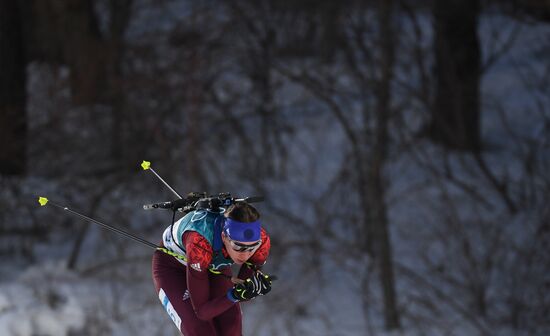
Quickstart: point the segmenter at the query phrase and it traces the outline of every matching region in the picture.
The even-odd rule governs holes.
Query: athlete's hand
[[[250,300],[254,298],[259,295],[259,289],[257,286],[257,282],[252,280],[252,277],[243,282],[235,284],[232,289],[229,289],[228,296],[233,302]]]
[[[272,281],[276,280],[276,277],[265,274],[257,269],[254,274],[251,280],[255,283],[255,287],[257,291],[256,293],[259,295],[264,295],[268,294],[271,290]]]
[[[265,295],[270,292],[271,288],[272,281],[276,280],[276,276],[270,276],[265,274],[260,271],[255,271],[252,277],[245,280],[241,283],[237,283],[228,291],[228,296],[233,302],[250,300],[259,295]]]

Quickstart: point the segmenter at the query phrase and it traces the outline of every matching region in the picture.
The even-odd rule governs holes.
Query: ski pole
[[[141,163],[141,168],[142,166],[143,170],[149,170],[166,186],[178,197],[181,199],[183,199],[183,197],[174,189],[158,174],[156,172],[151,166],[151,164],[149,161],[145,161],[145,160]]]
[[[80,218],[93,223],[99,225],[108,230],[115,232],[140,243],[154,249],[174,257],[178,259],[182,260],[187,264],[187,258],[185,255],[181,255],[166,248],[158,246],[151,242],[136,236],[125,231],[108,224],[104,223],[80,213],[69,208],[48,200],[48,198],[40,196],[38,199],[39,204],[42,206],[50,205],[68,212]],[[209,267],[208,269],[211,273],[224,276],[224,277],[232,279],[231,275],[228,275]],[[261,274],[267,279],[270,277],[271,280],[276,280],[276,277],[272,276],[268,276]],[[252,267],[250,266],[253,265],[247,262],[248,267]]]
[[[41,206],[50,205],[55,207],[66,211],[83,219],[93,223],[101,226],[104,228],[122,235],[133,240],[143,244],[154,249],[160,249],[160,247],[146,240],[129,233],[125,231],[108,224],[106,224],[92,218],[82,214],[69,208],[50,201],[45,197],[39,197],[38,201]]]
[[[160,251],[164,253],[182,260],[187,264],[187,258],[185,255],[181,255],[168,249],[164,247],[160,247],[153,243],[122,230],[111,225],[103,223],[99,221],[73,210],[72,210],[65,206],[63,206],[48,200],[46,197],[39,197],[38,200],[41,206],[45,206],[48,204],[60,209],[64,210],[74,215],[83,219],[99,225],[106,229],[120,234],[124,236],[156,250]],[[209,271],[215,274],[223,275],[223,276],[231,278],[231,276],[222,273],[209,267]]]

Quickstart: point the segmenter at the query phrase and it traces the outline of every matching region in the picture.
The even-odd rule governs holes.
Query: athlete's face
[[[224,233],[222,233],[222,240],[227,251],[230,257],[236,264],[240,265],[246,262],[255,252],[261,244],[261,240],[254,242],[243,242],[232,240]]]

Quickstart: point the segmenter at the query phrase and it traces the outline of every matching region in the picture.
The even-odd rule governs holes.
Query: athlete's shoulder
[[[188,259],[188,266],[198,271],[202,271],[207,269],[212,260],[213,256],[213,251],[212,247],[206,238],[199,233],[195,231],[189,231],[184,233],[184,241],[186,250],[186,254]]]

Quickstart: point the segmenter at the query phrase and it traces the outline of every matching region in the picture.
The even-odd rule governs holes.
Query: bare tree
[[[58,65],[65,64],[71,68],[70,79],[73,102],[78,105],[90,104],[101,98],[106,88],[107,57],[108,53],[104,52],[106,46],[102,39],[97,15],[94,9],[93,1],[87,0],[83,1],[34,1],[24,2],[25,16],[29,18],[25,31],[25,41],[29,54],[28,61],[39,61]]]
[[[534,104],[521,105],[522,117],[530,119],[534,128],[516,126],[518,115],[505,98],[493,95],[487,90],[483,112],[490,117],[494,141],[493,147],[478,153],[458,153],[420,143],[409,134],[413,142],[406,151],[419,170],[421,184],[410,184],[411,199],[407,200],[406,192],[399,195],[410,208],[418,207],[422,209],[419,220],[412,219],[400,228],[403,236],[421,243],[417,249],[421,262],[421,270],[412,268],[403,260],[397,263],[397,273],[402,280],[418,287],[402,296],[414,309],[404,311],[404,319],[439,324],[430,317],[456,315],[482,335],[492,335],[495,328],[510,328],[531,334],[544,333],[548,325],[536,312],[548,309],[548,296],[533,294],[542,292],[544,275],[548,268],[548,262],[533,262],[540,259],[548,239],[546,226],[548,207],[543,200],[548,193],[547,155],[542,154],[547,146],[548,104],[547,76],[548,61],[539,57],[540,50],[548,50],[547,42],[542,38],[533,43],[530,61],[516,65],[515,77],[523,81],[524,87],[514,87],[515,92],[524,92]],[[487,48],[486,62],[483,74],[490,74],[491,64],[507,62],[515,64],[510,53],[520,30],[511,23],[505,30],[498,26],[499,35],[485,32],[485,43],[496,48]],[[428,75],[419,86],[409,91],[411,103],[417,100],[429,111],[429,104],[423,104],[431,94]],[[428,59],[429,53],[417,59],[417,73],[424,74],[422,58]],[[398,129],[415,134],[414,127],[404,125]],[[427,51],[418,46],[412,49],[422,54]],[[412,109],[412,113],[421,116],[422,112]],[[436,328],[449,328],[443,324]]]
[[[376,262],[380,285],[384,300],[384,317],[387,329],[394,329],[400,327],[392,263],[391,242],[388,229],[387,207],[385,197],[386,182],[384,176],[384,172],[390,141],[388,134],[389,123],[394,113],[390,88],[393,78],[396,36],[396,29],[393,17],[395,8],[391,2],[377,2],[373,8],[356,4],[353,9],[356,13],[346,12],[348,24],[343,25],[347,32],[343,50],[345,75],[353,81],[351,86],[340,86],[339,77],[342,71],[332,72],[329,67],[317,65],[316,71],[306,70],[289,70],[288,67],[281,70],[292,80],[302,84],[332,113],[344,131],[349,142],[350,168],[356,186],[353,190],[358,200],[358,209],[365,209],[360,213],[355,213],[358,235],[352,244],[360,255],[368,252]],[[363,295],[366,310],[369,306],[367,288],[361,286],[364,291]],[[366,19],[370,15],[377,15],[376,25]],[[351,111],[358,102],[361,106],[357,114]],[[342,19],[340,25],[347,21]]]
[[[21,10],[20,1],[1,1],[0,6],[0,64],[2,71],[0,78],[0,140],[2,144],[0,151],[0,174],[11,175],[22,175],[26,174],[27,156],[27,127],[26,104],[26,61],[27,57],[23,32],[23,14]]]
[[[477,26],[480,5],[478,0],[469,1],[452,1],[446,2],[434,1],[435,41],[433,46],[435,51],[435,99],[433,107],[432,118],[429,128],[429,134],[432,139],[450,148],[475,152],[481,150],[479,89],[480,85],[480,66],[481,62],[479,40],[477,34]]]

